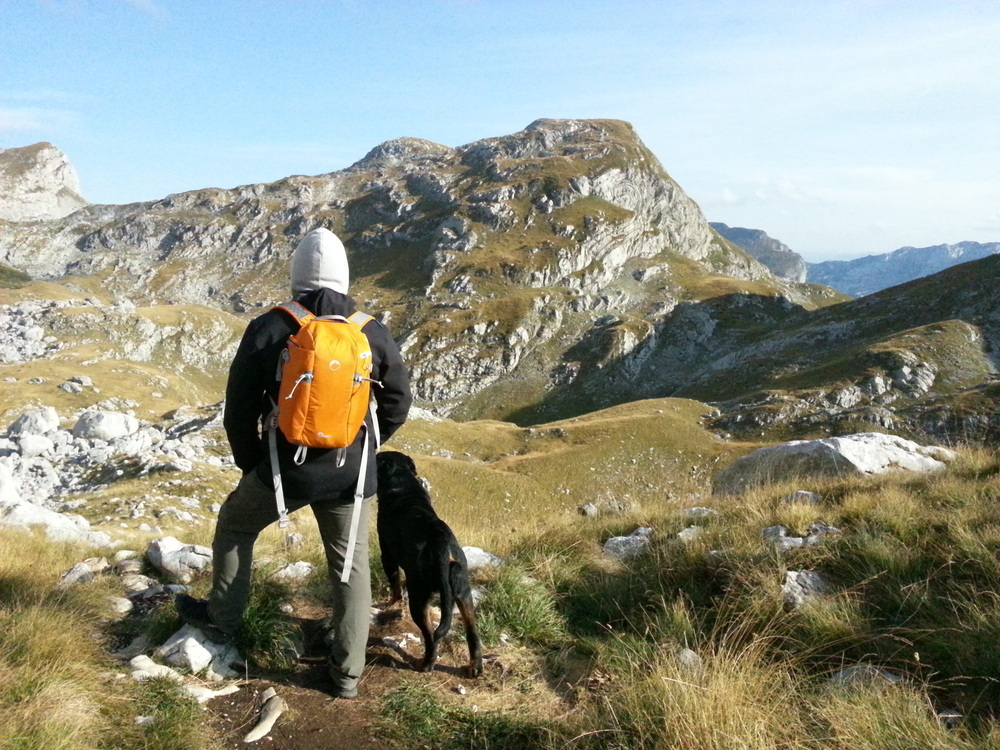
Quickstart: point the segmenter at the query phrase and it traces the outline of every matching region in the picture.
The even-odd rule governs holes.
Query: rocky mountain
[[[0,344],[12,404],[58,405],[29,387],[34,364],[44,360],[53,373],[50,391],[78,374],[104,384],[125,376],[138,414],[200,404],[221,398],[226,364],[246,318],[287,297],[288,259],[300,236],[321,224],[343,236],[352,262],[352,293],[390,324],[408,361],[419,406],[459,419],[493,418],[534,425],[640,399],[682,396],[716,404],[718,431],[753,436],[823,434],[854,424],[913,433],[985,435],[997,402],[998,265],[988,259],[855,301],[829,288],[781,279],[714,230],[625,122],[540,120],[518,133],[453,148],[408,137],[384,143],[345,171],[223,190],[200,190],[127,206],[89,206],[57,221],[0,223],[0,261],[37,279],[0,297],[12,341]],[[86,392],[65,403],[78,411],[94,405]]]
[[[961,242],[953,245],[945,244],[920,248],[906,247],[884,254],[867,256],[845,261],[827,261],[808,265],[808,282],[830,286],[854,297],[860,297],[937,272],[958,264],[1000,253],[1000,243]]]
[[[872,428],[954,441],[996,441],[1000,435],[1000,355],[1000,255],[993,255],[855,300],[813,311],[798,311],[779,324],[745,337],[740,344],[714,348],[715,357],[704,356],[687,384],[672,394],[715,401],[720,410],[714,423],[721,429],[745,435],[797,435]]]
[[[730,227],[723,223],[711,222],[710,226],[723,237],[737,245],[769,268],[774,275],[798,282],[805,282],[807,278],[807,265],[804,258],[779,241],[771,237],[763,230],[738,227]]]
[[[288,258],[302,234],[323,224],[344,238],[352,264],[352,293],[388,321],[411,367],[416,396],[437,411],[467,417],[525,415],[550,392],[604,370],[606,364],[626,357],[638,363],[664,340],[671,340],[703,299],[718,307],[743,304],[741,295],[749,293],[771,311],[836,302],[833,292],[773,278],[768,269],[712,230],[694,202],[684,194],[627,123],[607,120],[538,120],[521,132],[453,148],[409,137],[383,143],[346,170],[313,177],[292,177],[270,184],[191,191],[153,202],[116,206],[89,206],[57,221],[0,224],[0,262],[38,279],[70,275],[97,279],[102,290],[140,305],[201,303],[248,315],[287,298]],[[577,414],[592,402],[566,406]]]
[[[0,220],[19,222],[57,219],[65,216],[87,205],[87,201],[81,196],[78,175],[64,153],[50,143],[43,142],[22,148],[0,149]]]

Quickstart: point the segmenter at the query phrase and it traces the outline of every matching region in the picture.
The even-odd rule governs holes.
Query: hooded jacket
[[[277,377],[280,357],[290,335],[298,330],[298,323],[283,310],[273,309],[250,321],[231,366],[226,391],[224,425],[236,465],[245,472],[256,471],[264,484],[272,485],[272,474],[264,424],[278,398],[279,381]],[[296,465],[292,459],[297,446],[291,445],[277,429],[279,463],[284,491],[289,500],[301,500],[309,503],[321,500],[351,501],[359,473],[363,441],[372,434],[370,412],[366,418],[367,430],[363,429],[347,451],[345,465],[337,467],[337,451],[309,448],[304,463]],[[376,400],[380,436],[383,443],[405,422],[411,402],[408,372],[397,347],[386,326],[372,318],[362,329],[371,345],[373,364],[372,378],[381,382],[381,387],[373,384],[372,392]],[[354,300],[345,294],[322,285],[296,295],[295,300],[318,316],[337,315],[347,317],[357,310]],[[364,492],[366,498],[376,491],[375,452],[371,445]],[[302,278],[296,279],[293,271],[293,283],[311,285]],[[324,268],[322,261],[316,268]]]

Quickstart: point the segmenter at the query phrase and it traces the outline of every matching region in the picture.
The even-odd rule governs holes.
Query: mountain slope
[[[80,186],[76,172],[65,155],[50,143],[43,142],[20,148],[0,149],[0,220],[21,222],[60,218],[88,204],[80,194]]]
[[[805,282],[807,278],[807,265],[804,259],[781,242],[771,237],[761,230],[738,227],[730,227],[723,223],[711,222],[710,226],[722,236],[737,245],[766,266],[777,276],[799,282]]]
[[[754,293],[808,306],[835,301],[829,293],[775,279],[765,267],[711,230],[698,208],[669,176],[627,123],[610,120],[538,120],[521,132],[453,148],[410,137],[383,143],[350,168],[334,173],[225,190],[209,189],[173,195],[159,201],[123,206],[90,206],[66,218],[38,226],[0,225],[0,261],[35,277],[82,275],[97,278],[112,295],[142,303],[203,303],[251,314],[287,298],[288,258],[301,235],[319,225],[329,226],[346,241],[352,268],[352,291],[369,310],[383,311],[411,367],[416,397],[442,413],[503,418],[535,404],[547,394],[622,354],[649,346],[657,321],[680,304],[718,295],[717,287],[754,289]]]
[[[671,394],[717,401],[724,413],[718,423],[725,429],[758,431],[770,427],[822,430],[840,422],[872,424],[884,429],[922,431],[964,439],[977,439],[1000,427],[1000,380],[1000,303],[995,290],[1000,287],[1000,256],[993,255],[859,299],[814,311],[800,311],[783,323],[747,339],[693,375],[690,383]]]

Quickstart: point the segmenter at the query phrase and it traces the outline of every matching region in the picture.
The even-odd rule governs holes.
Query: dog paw
[[[466,666],[465,671],[467,677],[474,679],[482,676],[483,672],[483,667],[481,662],[475,662]]]

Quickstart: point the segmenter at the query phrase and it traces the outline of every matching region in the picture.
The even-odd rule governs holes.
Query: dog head
[[[395,451],[381,451],[376,456],[376,465],[379,488],[389,488],[408,481],[416,481],[418,477],[417,469],[415,463],[408,455]]]

